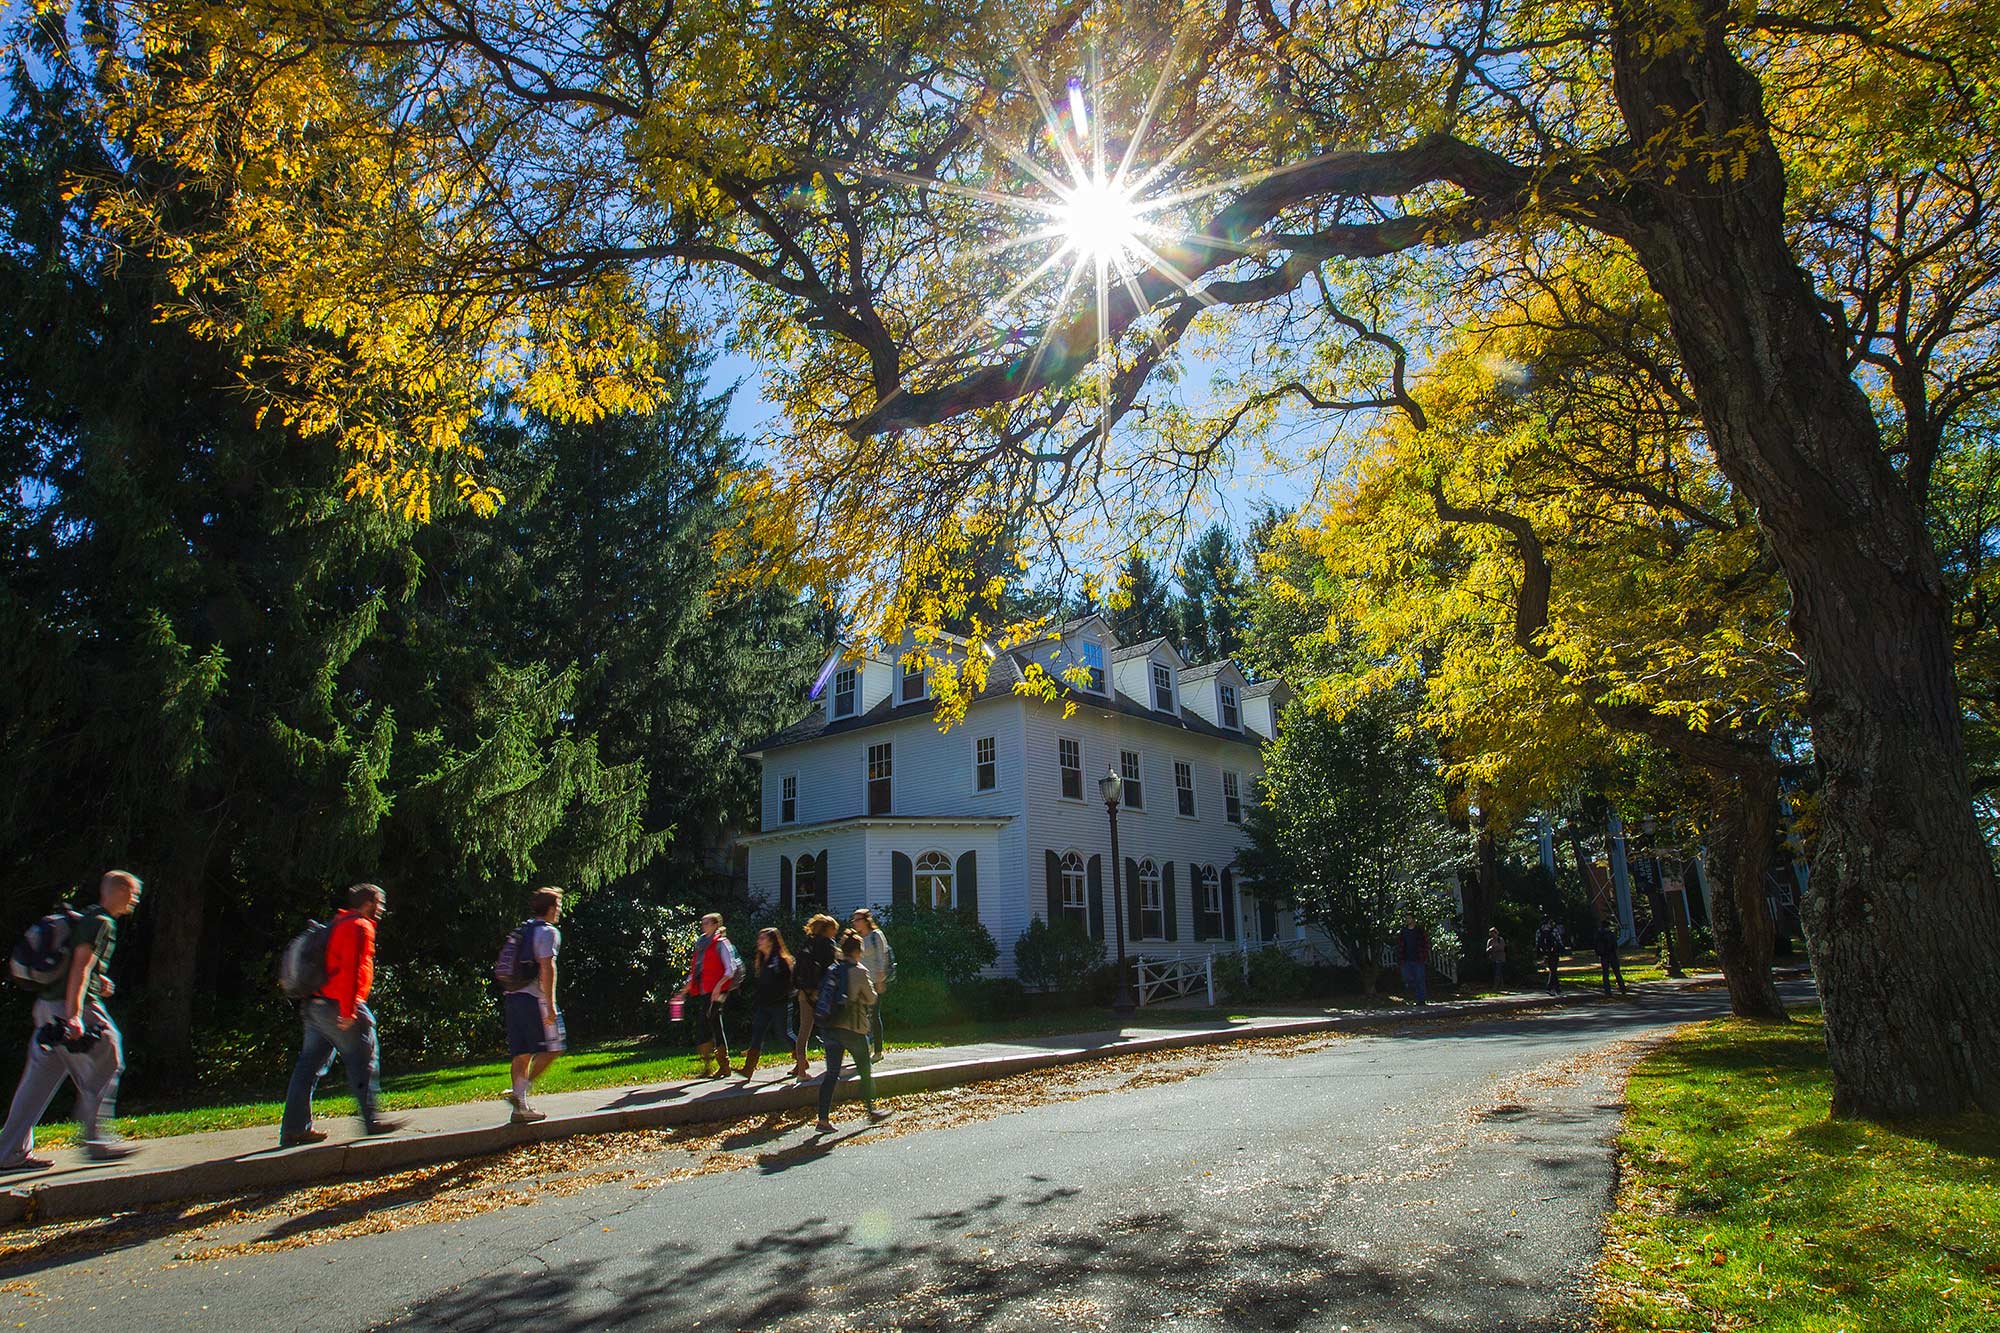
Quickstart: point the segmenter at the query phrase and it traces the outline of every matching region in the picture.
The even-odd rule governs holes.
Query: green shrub
[[[883,1021],[892,1028],[903,1025],[930,1027],[965,1022],[969,1017],[949,986],[936,978],[924,976],[904,977],[899,974],[889,987],[882,1002]]]
[[[1311,993],[1312,977],[1310,969],[1281,949],[1267,947],[1248,954],[1247,979],[1242,967],[1224,968],[1222,981],[1229,998],[1242,1001],[1279,1002],[1306,998]]]
[[[895,986],[923,977],[945,986],[972,979],[998,959],[998,947],[982,922],[951,912],[900,904],[878,915],[878,922],[889,938],[894,958]]]
[[[1092,969],[1100,965],[1104,952],[1103,941],[1092,939],[1081,924],[1069,919],[1063,919],[1052,924],[1036,918],[1014,945],[1017,976],[1025,987],[1066,993],[1082,988]]]
[[[982,977],[959,983],[951,988],[952,995],[959,1008],[971,1018],[978,1021],[1002,1021],[1019,1017],[1031,1010],[1031,1001],[1022,983],[1012,978],[990,978]]]

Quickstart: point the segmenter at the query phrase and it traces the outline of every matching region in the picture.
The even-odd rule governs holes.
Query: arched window
[[[1086,873],[1084,860],[1077,852],[1071,851],[1061,858],[1060,866],[1063,906],[1066,913],[1071,915],[1081,924],[1087,924]]]
[[[1138,871],[1141,909],[1140,938],[1163,939],[1165,935],[1164,901],[1160,871],[1154,860],[1146,859],[1139,864]]]
[[[948,910],[953,904],[954,879],[951,860],[944,852],[934,850],[923,853],[915,860],[914,881],[914,900],[917,906]]]
[[[1199,909],[1204,915],[1215,918],[1215,930],[1219,935],[1222,905],[1218,872],[1213,865],[1204,865],[1197,868],[1197,889]]]
[[[809,853],[798,857],[794,874],[794,909],[801,917],[825,907],[825,883],[823,857],[816,858]]]

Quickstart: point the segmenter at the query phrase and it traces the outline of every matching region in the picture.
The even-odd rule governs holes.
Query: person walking
[[[562,938],[557,925],[562,912],[564,893],[560,888],[543,887],[530,894],[528,918],[516,929],[511,944],[523,963],[532,958],[532,980],[504,992],[501,1002],[511,1064],[511,1084],[505,1096],[513,1107],[510,1122],[520,1124],[544,1121],[547,1114],[530,1105],[532,1087],[566,1048],[566,1029],[556,1000],[557,960]]]
[[[794,962],[797,1016],[792,1077],[802,1080],[810,1076],[809,1043],[816,1021],[815,1009],[821,980],[836,960],[834,940],[839,924],[831,916],[821,913],[810,918],[806,924],[806,937]]]
[[[326,982],[300,1006],[304,1041],[289,1084],[280,1130],[281,1148],[321,1142],[328,1136],[313,1125],[311,1103],[318,1082],[338,1055],[357,1105],[364,1133],[372,1136],[400,1131],[406,1121],[380,1115],[379,1046],[375,1018],[367,1003],[372,986],[378,925],[386,913],[386,893],[380,886],[362,882],[347,889],[347,907],[336,915],[326,934]]]
[[[1550,995],[1560,994],[1560,979],[1559,970],[1564,943],[1562,929],[1551,914],[1545,913],[1535,938],[1536,956],[1542,960],[1547,970],[1547,988]]]
[[[701,1065],[699,1077],[725,1077],[732,1073],[723,1021],[725,1000],[739,978],[743,967],[724,929],[720,914],[708,913],[700,919],[700,933],[692,954],[688,978],[675,994],[675,998],[687,998],[697,1037],[697,1053]]]
[[[1629,990],[1622,972],[1617,929],[1608,918],[1599,922],[1594,938],[1594,945],[1600,962],[1603,990],[1606,995],[1610,995],[1614,976],[1620,993],[1629,995]]]
[[[1485,952],[1491,968],[1493,988],[1497,990],[1504,988],[1504,979],[1507,954],[1507,944],[1498,927],[1493,925],[1489,930],[1485,945]]]
[[[1430,938],[1414,915],[1406,915],[1404,925],[1398,936],[1398,960],[1400,964],[1405,994],[1420,1006],[1427,1004],[1427,971],[1430,953]]]
[[[877,999],[871,1011],[873,1058],[879,1062],[884,1055],[884,1038],[881,1007],[881,1000],[893,978],[894,968],[893,952],[885,934],[876,922],[870,909],[862,908],[852,914],[850,925],[862,942],[862,962],[869,972]]]
[[[135,1149],[116,1134],[110,1122],[115,1118],[117,1090],[123,1067],[122,1037],[102,1002],[116,990],[107,970],[116,942],[118,920],[136,910],[143,892],[142,880],[128,871],[110,870],[99,879],[97,902],[81,911],[72,930],[66,967],[58,978],[38,993],[32,1007],[32,1029],[24,1068],[0,1138],[0,1171],[45,1169],[53,1165],[50,1159],[33,1155],[34,1130],[65,1078],[76,1084],[75,1111],[86,1156],[107,1162],[129,1156]]]
[[[869,1119],[882,1120],[888,1114],[876,1108],[870,1051],[871,1010],[877,1006],[879,993],[864,962],[865,941],[852,929],[840,938],[839,959],[830,971],[829,983],[836,998],[822,1032],[828,1062],[820,1083],[817,1133],[826,1134],[836,1131],[830,1115],[844,1055],[852,1055]]]
[[[753,1077],[767,1037],[774,1037],[780,1046],[788,1035],[787,1028],[794,1005],[794,961],[777,927],[766,927],[759,930],[751,963],[753,1009],[751,1035],[745,1051],[741,1073],[746,1082]]]

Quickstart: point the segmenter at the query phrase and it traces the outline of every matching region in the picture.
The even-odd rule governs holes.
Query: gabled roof
[[[1285,689],[1287,693],[1291,692],[1289,686],[1281,678],[1272,678],[1247,684],[1243,694],[1247,698],[1261,696],[1274,693],[1280,689]]]
[[[765,749],[792,745],[824,736],[839,734],[929,713],[935,703],[930,697],[900,704],[893,693],[870,709],[854,716],[837,719],[830,718],[830,698],[822,697],[802,719],[746,747],[746,754],[754,754]],[[1024,679],[1020,664],[1011,653],[1000,653],[992,663],[985,686],[973,697],[973,701],[1011,694],[1016,684]]]
[[[1207,679],[1219,674],[1226,668],[1234,668],[1239,676],[1244,674],[1239,666],[1229,657],[1199,666],[1186,667],[1181,674],[1182,683],[1195,682]]]
[[[1184,672],[1187,665],[1186,660],[1168,636],[1158,636],[1141,643],[1115,648],[1111,655],[1111,660],[1116,663],[1150,655],[1163,646]]]

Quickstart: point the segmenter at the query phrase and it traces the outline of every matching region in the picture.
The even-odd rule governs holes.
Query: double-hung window
[[[1102,694],[1106,689],[1105,658],[1103,646],[1095,641],[1085,641],[1081,647],[1081,657],[1088,676],[1087,687],[1090,691]]]
[[[793,774],[786,774],[781,779],[781,793],[779,822],[788,824],[797,821],[797,777]]]
[[[1239,775],[1234,772],[1223,772],[1222,777],[1222,787],[1226,820],[1233,824],[1242,824],[1242,801]]]
[[[1155,711],[1174,712],[1174,698],[1172,670],[1164,664],[1153,663],[1151,671],[1154,705]]]
[[[1173,766],[1177,800],[1178,813],[1183,816],[1196,817],[1196,806],[1192,765],[1187,761],[1175,760]]]
[[[1144,810],[1142,770],[1139,752],[1121,750],[1120,761],[1123,801],[1129,809]]]
[[[806,854],[797,859],[794,875],[794,909],[802,915],[815,908],[824,908],[826,900],[826,856],[816,857]]]
[[[893,767],[891,743],[885,742],[869,746],[867,754],[867,810],[869,815],[886,815],[891,812]]]
[[[1164,900],[1160,870],[1150,858],[1140,863],[1138,869],[1141,905],[1140,936],[1146,939],[1165,939]]]
[[[845,668],[836,673],[834,681],[832,716],[837,719],[854,716],[857,693],[857,671],[853,668]]]
[[[1230,729],[1240,729],[1240,721],[1237,694],[1234,684],[1221,684],[1219,691],[1221,724]]]
[[[997,786],[997,754],[996,737],[979,737],[975,743],[975,789],[980,792],[994,791]]]
[[[902,668],[900,702],[907,703],[919,701],[925,697],[927,680],[925,668],[919,663],[906,663]]]
[[[1061,793],[1064,798],[1083,800],[1083,783],[1081,749],[1080,740],[1070,737],[1062,737],[1058,739]]]
[[[1218,874],[1214,866],[1204,865],[1197,868],[1197,890],[1200,909],[1205,915],[1220,918],[1222,909]]]

